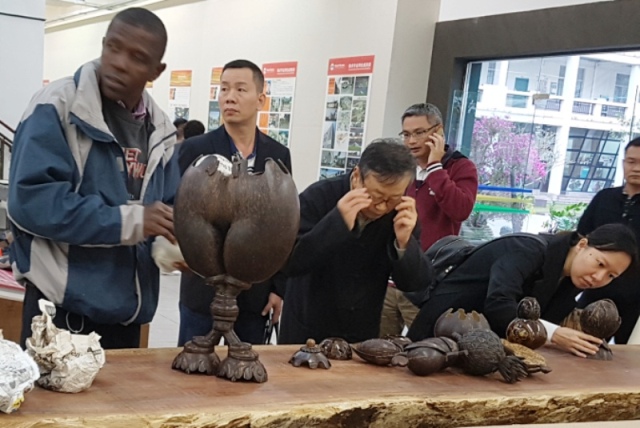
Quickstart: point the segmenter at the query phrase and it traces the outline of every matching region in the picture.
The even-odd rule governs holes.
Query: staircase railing
[[[8,169],[8,165],[5,165],[5,152],[7,148],[10,153],[11,151],[13,142],[11,138],[6,135],[7,130],[11,135],[15,135],[15,130],[10,126],[1,120],[0,121],[0,179],[4,178],[5,173]]]

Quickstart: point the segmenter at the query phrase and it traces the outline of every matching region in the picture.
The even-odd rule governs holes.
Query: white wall
[[[424,102],[426,97],[433,45],[435,26],[440,10],[440,0],[399,0],[396,17],[387,93],[386,98],[381,101],[385,104],[385,111],[383,129],[383,136],[396,136],[401,130],[401,116],[405,109],[412,104]]]
[[[278,1],[246,0],[209,0],[154,10],[168,27],[169,43],[165,60],[168,69],[154,84],[152,94],[161,107],[168,107],[169,70],[190,69],[194,70],[189,117],[206,123],[211,69],[234,59],[245,58],[257,63],[284,61],[298,61],[298,74],[292,119],[291,144],[294,178],[300,191],[316,180],[318,175],[328,62],[329,58],[375,54],[375,59],[365,139],[398,134],[399,116],[407,105],[425,100],[431,49],[440,0],[282,0]],[[84,25],[79,24],[60,30],[51,30],[46,33],[44,77],[51,80],[72,74],[79,65],[100,55],[100,43],[112,15]]]
[[[33,93],[42,87],[42,76],[44,49],[44,20],[45,0],[0,0],[0,120],[15,129]],[[0,167],[0,179],[8,178],[11,155],[8,147],[3,148],[4,163]],[[12,134],[0,125],[0,131],[9,138],[13,138]],[[0,213],[0,227],[5,228],[3,215]]]
[[[470,18],[485,16],[543,9],[555,7],[559,7],[613,0],[443,0],[440,10],[439,21],[447,21]]]
[[[40,20],[28,19],[24,17],[31,17],[44,20],[45,0],[0,0],[0,120],[15,128],[28,102],[35,91],[42,87],[42,74],[44,50],[43,36],[44,32],[44,22]],[[18,15],[22,17],[9,15]]]

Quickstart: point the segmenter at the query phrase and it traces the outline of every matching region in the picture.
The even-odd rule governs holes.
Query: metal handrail
[[[0,131],[0,145],[3,146],[8,146],[10,150],[12,149],[12,145],[13,141],[8,137],[2,133]]]
[[[11,127],[7,124],[1,120],[0,121],[0,125],[1,125],[11,132],[11,133],[15,134],[16,131]]]
[[[7,147],[10,153],[12,150],[13,142],[11,138],[4,134],[5,133],[0,132],[0,179],[4,179],[4,174],[7,169],[5,166],[6,159],[5,158],[5,147]],[[0,119],[0,124],[5,128],[11,133],[15,135],[15,130],[7,124]]]

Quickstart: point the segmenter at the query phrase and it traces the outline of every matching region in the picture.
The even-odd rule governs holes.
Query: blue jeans
[[[180,316],[180,321],[178,345],[180,348],[194,336],[203,336],[210,332],[212,328],[213,322],[211,314],[202,314],[191,310],[181,303],[179,304]],[[264,335],[265,327],[269,317],[256,313],[245,311],[241,311],[234,325],[234,330],[240,339],[244,342],[255,344],[264,344]]]

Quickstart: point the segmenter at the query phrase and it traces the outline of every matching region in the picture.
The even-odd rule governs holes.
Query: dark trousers
[[[187,308],[184,304],[179,303],[180,317],[180,321],[178,346],[182,346],[194,336],[203,336],[210,332],[213,323],[211,314],[203,314]],[[259,313],[241,310],[237,319],[234,325],[234,330],[242,342],[253,344],[265,344],[265,339],[264,337],[266,324],[270,316],[263,316]]]
[[[56,313],[53,322],[56,327],[71,331],[72,333],[87,334],[94,332],[101,336],[100,343],[104,349],[138,348],[140,344],[140,324],[130,324],[126,326],[121,324],[99,324],[92,321],[85,316],[72,313],[65,310],[60,307],[56,306]],[[27,282],[23,304],[22,327],[20,345],[25,348],[26,339],[32,335],[31,324],[33,317],[42,314],[38,306],[38,299],[48,299],[32,284]]]

